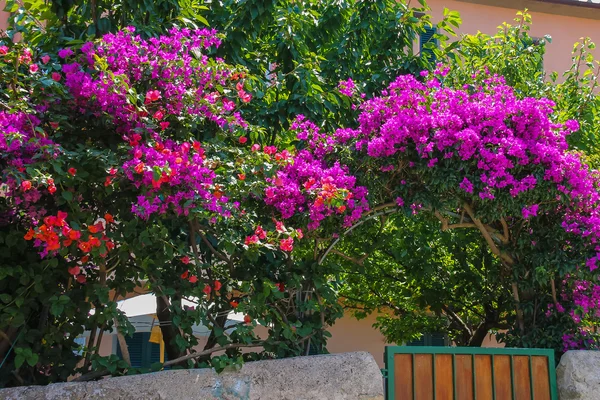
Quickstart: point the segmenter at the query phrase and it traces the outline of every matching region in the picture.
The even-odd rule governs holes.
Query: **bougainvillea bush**
[[[579,129],[577,122],[551,123],[554,104],[546,99],[520,98],[495,74],[463,88],[445,87],[446,67],[418,77],[402,75],[378,96],[364,101],[351,79],[340,84],[340,92],[359,102],[356,124],[330,133],[301,115],[290,126],[299,141],[288,147],[257,144],[242,111],[253,96],[246,71],[209,55],[221,41],[213,30],[171,29],[167,35],[144,40],[130,27],[81,46],[60,48],[55,54],[34,51],[23,43],[0,45],[1,140],[0,238],[5,249],[0,256],[0,381],[3,386],[61,381],[78,372],[82,381],[104,375],[140,372],[130,366],[123,338],[134,330],[116,305],[127,293],[148,291],[156,295],[156,311],[169,361],[153,366],[213,366],[219,370],[247,359],[296,355],[322,349],[328,335],[325,330],[340,314],[335,276],[342,262],[369,257],[342,253],[339,246],[352,240],[347,234],[368,219],[393,213],[426,214],[439,220],[442,230],[470,229],[479,234],[501,268],[494,277],[495,289],[511,296],[512,307],[504,340],[510,345],[564,348],[596,347],[594,327],[600,297],[596,280],[598,257],[598,177],[567,144],[566,136]],[[102,357],[97,353],[106,331],[117,333],[123,356]],[[202,324],[212,332],[201,350],[192,327]],[[242,313],[243,319],[232,330],[227,317],[232,312]],[[74,340],[86,330],[91,334],[82,348]],[[182,307],[183,299],[195,306]],[[242,348],[256,351],[242,355]]]
[[[327,134],[301,116],[294,125],[299,138],[305,140],[306,149],[296,155],[301,163],[313,157],[329,168],[341,168],[357,188],[368,187],[367,197],[360,190],[343,203],[337,197],[325,195],[331,191],[313,190],[313,178],[297,172],[296,163],[288,165],[276,174],[281,180],[266,191],[273,191],[272,203],[288,201],[292,204],[281,210],[284,218],[308,208],[311,227],[318,226],[324,203],[330,207],[357,210],[364,216],[376,216],[387,210],[403,212],[407,215],[427,213],[440,220],[442,230],[471,229],[478,231],[502,266],[499,278],[514,302],[510,325],[504,339],[510,345],[552,347],[558,350],[581,347],[595,347],[597,340],[591,328],[597,319],[598,302],[597,267],[599,250],[598,241],[598,174],[584,163],[578,153],[569,150],[565,137],[579,129],[576,120],[557,125],[550,120],[554,104],[546,99],[518,98],[500,76],[488,76],[481,85],[455,89],[443,86],[448,69],[441,66],[430,77],[426,70],[421,74],[422,82],[412,76],[401,76],[377,97],[361,103],[356,125]],[[324,250],[322,260],[334,250],[336,242],[344,238],[335,238]],[[339,193],[344,193],[348,179],[333,181]],[[368,254],[349,255],[337,253],[347,260],[366,258]],[[351,213],[344,222],[350,229],[357,224]],[[349,81],[341,84],[345,92],[352,94],[353,83]]]
[[[80,371],[85,379],[110,373],[137,372],[128,366],[127,349],[122,347],[123,358],[99,356],[98,349],[105,331],[118,332],[119,342],[134,330],[116,305],[127,293],[149,291],[156,295],[158,317],[166,347],[168,365],[211,365],[219,369],[242,360],[240,347],[256,348],[246,358],[301,354],[325,340],[323,329],[339,312],[339,307],[321,272],[292,261],[291,254],[304,232],[279,219],[275,209],[261,200],[277,169],[292,162],[288,151],[248,142],[248,126],[238,108],[253,99],[246,85],[246,72],[207,55],[209,49],[221,43],[213,30],[172,29],[168,35],[144,40],[130,28],[75,48],[62,48],[55,54],[37,54],[23,44],[0,46],[2,96],[7,108],[0,114],[2,162],[2,241],[7,251],[2,252],[0,273],[2,385],[54,382]],[[198,342],[191,329],[199,323],[212,329],[204,351],[185,358]],[[243,313],[243,321],[231,331],[227,318],[230,312]],[[92,332],[84,349],[74,340],[86,330]],[[268,333],[259,338],[253,330],[260,322]],[[223,356],[209,357],[220,348],[228,351]],[[195,307],[181,307],[182,299],[194,302]]]

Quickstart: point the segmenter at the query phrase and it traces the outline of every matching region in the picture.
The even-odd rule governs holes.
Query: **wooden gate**
[[[556,382],[554,352],[548,349],[473,348],[441,347],[421,347],[387,346],[385,352],[386,399],[391,400],[558,400]]]

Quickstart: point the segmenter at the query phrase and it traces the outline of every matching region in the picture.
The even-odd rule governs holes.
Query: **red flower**
[[[256,235],[261,239],[265,239],[267,236],[266,232],[260,225],[256,227],[255,234]]]
[[[59,123],[57,122],[49,122],[50,125],[52,129],[58,129],[59,125]]]
[[[298,239],[302,239],[304,235],[303,236],[303,231],[300,229],[298,229],[296,230]]]
[[[346,206],[344,205],[342,205],[337,208],[338,213],[340,213],[340,214],[344,212],[346,210]]]
[[[157,90],[154,90],[146,92],[145,103],[146,104],[159,100],[161,97],[161,95],[159,91]]]
[[[232,301],[229,303],[234,309],[236,308],[240,305],[239,304],[237,301]]]
[[[181,278],[183,279],[187,279],[189,275],[189,270],[186,270],[182,275],[181,273]]]
[[[182,263],[186,264],[186,265],[190,263],[190,258],[188,256],[184,256],[180,259]]]
[[[81,232],[77,230],[71,230],[68,235],[69,239],[73,240],[77,240],[80,239],[81,235]]]
[[[197,276],[193,275],[191,276],[190,276],[188,280],[189,280],[189,282],[193,284],[197,282],[198,280]]]
[[[244,321],[247,325],[248,324],[252,322],[252,317],[248,316],[250,315],[245,315],[244,317]]]
[[[135,172],[138,173],[142,173],[144,170],[145,164],[143,162],[139,162],[134,168]]]
[[[49,55],[45,55],[41,57],[41,62],[42,60],[43,64],[47,64],[50,60],[50,56]]]
[[[87,242],[80,242],[78,246],[80,250],[84,252],[85,253],[89,252],[91,248],[90,244]]]
[[[284,283],[280,282],[279,283],[275,283],[277,284],[275,285],[278,289],[280,292],[284,292],[285,291],[285,287]]]
[[[220,281],[216,280],[214,282],[214,287],[215,291],[217,291],[221,289],[222,285]]]
[[[163,112],[159,110],[160,111],[155,112],[155,114],[153,116],[155,119],[160,120],[164,117],[164,113]]]
[[[242,101],[242,102],[247,103],[249,103],[252,99],[252,95],[248,93],[243,90],[239,91],[238,90],[238,95]]]
[[[112,175],[116,175],[117,173],[117,169],[116,169],[113,167],[111,167],[109,171],[109,174]]]
[[[251,151],[255,152],[259,150],[260,149],[260,145],[258,144],[254,144],[253,146],[252,144]]]
[[[293,249],[293,239],[294,238],[290,237],[286,239],[282,239],[280,242],[280,249],[284,251],[291,252]]]
[[[57,190],[55,186],[54,185],[50,185],[49,187],[48,185],[48,191],[50,194],[54,194],[56,191]]]
[[[204,286],[203,292],[207,295],[209,295],[210,294],[212,290],[210,286],[209,285],[205,285],[205,288]]]
[[[243,136],[242,135],[239,139],[239,143],[241,144],[245,144],[247,141],[248,140],[247,137]]]
[[[308,190],[309,189],[316,183],[316,181],[315,179],[311,177],[308,181],[303,184],[304,188]]]
[[[53,72],[51,75],[52,79],[57,82],[59,82],[61,79],[62,78],[60,73],[56,72]]]
[[[280,233],[285,231],[285,227],[283,223],[284,222],[279,221],[275,221],[276,223],[276,228],[277,232],[281,232]]]
[[[108,213],[106,213],[104,217],[105,221],[108,223],[113,223],[114,221],[114,219],[112,215]]]
[[[8,51],[8,47],[6,46],[0,46],[0,55],[6,55]]]
[[[39,70],[39,66],[36,64],[31,64],[29,68],[29,71],[32,73],[34,73],[38,71]]]
[[[85,256],[81,258],[81,262],[85,264],[86,263],[89,261],[89,256]]]
[[[244,173],[240,173],[239,175],[238,173],[238,178],[243,181],[244,180],[246,179],[246,175]]]
[[[102,224],[102,223],[99,222],[98,224],[92,225],[88,227],[89,232],[93,233],[97,233],[102,231],[104,228]]]
[[[86,282],[86,278],[85,275],[81,274],[77,276],[76,279],[78,283],[82,284]]]
[[[27,191],[31,189],[32,187],[32,185],[30,181],[26,180],[21,183],[21,187],[23,191]]]
[[[161,121],[159,124],[162,130],[164,130],[168,128],[170,124],[170,122],[166,121]]]
[[[80,267],[76,265],[77,266],[75,266],[68,268],[68,273],[74,276],[75,276],[79,274],[81,269],[80,268]]]
[[[24,237],[25,240],[29,240],[28,241],[33,239],[35,232],[31,227]]]
[[[257,243],[259,240],[258,236],[256,235],[251,235],[253,236],[248,236],[245,240],[245,245],[249,245]]]
[[[75,176],[77,172],[78,171],[74,168],[70,168],[69,167],[68,172],[71,176]]]
[[[263,150],[265,154],[270,154],[268,155],[275,154],[277,152],[277,148],[274,146],[264,146]]]
[[[112,177],[108,176],[107,176],[105,180],[104,185],[106,187],[110,186],[112,182]]]

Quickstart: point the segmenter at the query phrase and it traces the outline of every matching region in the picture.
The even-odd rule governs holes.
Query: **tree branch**
[[[503,228],[503,235],[500,237],[503,244],[508,244],[510,238],[509,229],[506,220],[503,218],[501,218],[500,221]]]
[[[552,295],[553,301],[556,307],[557,303],[557,296],[555,282],[554,278],[553,278],[550,280],[551,284]]]
[[[199,352],[192,353],[166,362],[163,364],[163,368],[169,366],[178,364],[184,361],[209,355],[215,352],[228,350],[234,348],[243,348],[262,347],[267,341],[261,341],[250,344],[245,344],[233,343],[222,346],[218,346]],[[106,370],[101,370],[82,375],[72,380],[71,382],[84,382],[96,379],[105,376],[110,375],[110,371]],[[316,331],[300,339],[297,343],[302,343],[316,334]],[[274,342],[275,344],[279,342]]]
[[[464,321],[449,307],[443,304],[442,308],[447,315],[448,315],[457,322],[457,323],[466,334],[470,337],[472,336],[472,331]]]
[[[190,222],[192,230],[198,233],[204,243],[207,245],[211,252],[221,260],[225,262],[229,265],[231,265],[231,259],[224,254],[217,250],[210,242],[203,232],[199,229],[198,224],[194,221]],[[196,245],[195,242],[192,243],[193,249]],[[197,253],[197,249],[193,251]]]
[[[336,249],[332,249],[331,252],[337,255],[338,255],[346,260],[354,263],[360,266],[363,266],[365,260],[368,256],[368,254],[363,255],[362,257],[358,259],[351,257],[340,251]]]
[[[477,227],[480,231],[489,246],[492,253],[501,258],[503,261],[512,266],[514,264],[514,260],[509,255],[505,253],[500,251],[489,232],[487,227],[477,218],[475,216],[473,210],[469,204],[465,203],[463,207],[473,222]]]

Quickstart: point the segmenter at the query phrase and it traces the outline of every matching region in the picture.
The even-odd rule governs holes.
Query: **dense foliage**
[[[193,2],[179,2],[175,9],[166,1],[139,6],[127,1],[114,11],[104,10],[111,2],[98,2],[92,11],[85,2],[34,2],[21,10],[9,34],[30,35],[31,41],[0,43],[1,157],[0,240],[7,250],[0,255],[0,385],[39,384],[62,380],[79,371],[83,380],[109,374],[133,373],[122,338],[134,330],[116,302],[135,290],[155,294],[158,318],[169,362],[152,366],[212,366],[219,370],[246,359],[280,357],[325,350],[329,327],[341,314],[340,293],[346,305],[359,308],[359,315],[383,307],[391,311],[377,323],[390,340],[402,341],[426,330],[446,330],[459,344],[478,345],[489,330],[508,329],[504,340],[513,345],[563,348],[595,346],[596,337],[583,328],[595,322],[600,290],[594,283],[598,258],[598,179],[579,154],[568,149],[568,139],[590,131],[594,114],[577,107],[563,111],[570,97],[556,96],[556,103],[540,97],[549,90],[540,75],[508,74],[510,86],[497,74],[530,57],[518,57],[497,71],[486,70],[488,54],[507,47],[489,38],[470,39],[446,48],[458,54],[436,67],[412,52],[412,42],[428,23],[428,16],[402,2],[228,2],[213,4],[208,19],[225,31],[176,27],[177,21],[194,25],[186,16],[205,10]],[[123,357],[98,355],[106,331],[117,332]],[[143,27],[154,12],[161,15],[167,27],[115,29],[126,20]],[[543,54],[543,46],[530,49],[528,36],[506,27],[505,39],[524,41],[528,54]],[[448,10],[438,28],[449,33],[461,20]],[[211,330],[207,343],[200,349],[192,328],[202,325]],[[592,97],[593,89],[578,81],[558,94],[576,88]],[[86,330],[91,334],[83,349],[74,340]],[[233,312],[243,314],[243,323],[228,320]],[[582,129],[571,117],[588,116]],[[388,293],[402,293],[401,304]]]
[[[457,229],[432,234],[440,222],[428,215],[404,216],[396,214],[394,217],[363,224],[352,231],[351,239],[345,240],[341,249],[345,255],[356,255],[348,259],[335,254],[339,263],[351,266],[342,295],[348,300],[347,305],[358,310],[357,317],[379,310],[378,325],[390,342],[400,342],[419,337],[422,332],[443,332],[459,345],[480,345],[486,332],[506,329],[515,311],[511,293],[502,282],[502,265],[490,252],[482,236]],[[562,123],[570,119],[578,119],[581,128],[565,138],[571,147],[585,151],[582,155],[587,163],[596,166],[595,123],[598,97],[594,93],[597,77],[597,63],[588,51],[595,46],[587,38],[580,44],[575,44],[572,67],[560,77],[556,73],[543,71],[543,60],[546,44],[552,38],[534,39],[529,34],[531,19],[527,13],[518,13],[515,25],[503,24],[495,35],[466,35],[446,48],[446,52],[439,56],[449,68],[443,85],[469,88],[496,74],[502,75],[518,97],[548,97],[556,103],[550,121]],[[496,336],[515,346],[547,346],[549,338],[544,332],[554,332],[556,347],[561,348],[559,336],[565,322],[560,319],[555,319],[541,331],[529,329],[524,334],[514,331],[509,335]],[[545,301],[536,294],[520,299],[524,309],[536,309]]]
[[[363,102],[357,128],[342,128],[327,136],[300,117],[299,136],[306,139],[313,153],[331,161],[351,164],[359,182],[368,182],[370,202],[374,211],[397,207],[413,214],[428,213],[439,219],[443,231],[451,229],[473,229],[479,232],[492,253],[500,263],[499,276],[504,291],[512,294],[515,311],[509,319],[514,319],[506,340],[510,343],[566,348],[596,343],[593,334],[584,329],[580,322],[594,323],[597,306],[594,281],[597,259],[597,229],[598,176],[581,159],[580,154],[568,151],[566,137],[580,128],[573,119],[559,125],[550,121],[553,103],[546,99],[518,98],[499,76],[490,76],[479,86],[458,90],[445,87],[444,80],[449,70],[441,67],[422,84],[411,76],[401,76],[379,97]],[[283,181],[290,193],[299,187],[305,199],[312,195],[301,175],[295,175],[292,182]],[[577,288],[575,298],[571,295],[573,284]],[[278,175],[289,176],[288,168]]]
[[[210,12],[206,16],[211,24],[224,33],[223,45],[218,51],[218,55],[249,68],[255,100],[249,106],[249,120],[266,129],[260,138],[270,144],[282,140],[295,140],[294,136],[285,135],[295,115],[302,114],[320,126],[335,128],[348,125],[353,117],[350,101],[335,89],[341,79],[352,78],[368,96],[372,96],[399,74],[416,73],[430,65],[429,59],[420,55],[412,46],[426,27],[434,26],[440,31],[451,32],[461,23],[458,13],[447,10],[443,18],[433,26],[425,0],[418,3],[390,0],[364,1],[351,0],[337,1],[277,1],[251,0],[242,2],[227,0],[211,2]],[[440,51],[431,42],[424,45],[436,53]],[[442,45],[447,37],[436,34],[435,39]]]

